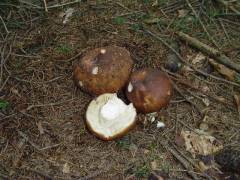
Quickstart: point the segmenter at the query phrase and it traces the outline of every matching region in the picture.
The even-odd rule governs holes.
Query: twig
[[[70,5],[77,3],[83,2],[80,0],[75,0],[75,1],[62,4],[58,4],[50,6],[48,6],[48,9],[51,9],[65,6]]]
[[[46,0],[43,0],[45,12],[48,12],[48,8],[47,5]]]
[[[231,69],[232,69],[240,73],[240,65],[235,63],[232,61],[226,56],[219,51],[201,42],[197,39],[189,36],[189,35],[182,32],[178,32],[176,33],[180,39],[185,41],[191,45],[192,46],[203,52],[213,58],[219,63],[224,65]]]
[[[231,41],[226,29],[221,19],[218,19],[221,26],[224,32],[224,33],[226,36],[229,43],[230,45],[231,43]]]
[[[38,145],[31,141],[26,134],[19,130],[17,131],[20,136],[32,146],[36,149],[39,150],[41,149]]]
[[[59,146],[61,144],[56,144],[49,146],[41,148],[42,147],[40,147],[36,144],[30,140],[26,134],[19,130],[17,131],[20,136],[32,146],[39,151],[47,150],[48,149]]]
[[[69,99],[67,100],[58,102],[45,104],[40,104],[32,105],[28,106],[26,110],[29,110],[36,107],[41,107],[52,106],[59,105],[66,102],[74,100],[75,99]]]
[[[144,32],[152,36],[161,42],[172,51],[173,51],[182,62],[190,67],[198,73],[203,75],[207,77],[211,77],[213,79],[223,82],[227,83],[240,88],[240,84],[234,83],[236,82],[229,81],[213,75],[207,73],[197,69],[195,67],[185,60],[184,59],[179,53],[166,42],[161,38],[155,34],[148,30],[143,29],[143,33]]]
[[[45,7],[45,2],[44,4],[44,8],[34,4],[27,2],[23,0],[20,0],[20,2],[28,5],[34,7],[32,8],[40,9],[44,9],[46,12],[46,7],[47,7],[47,13],[49,9],[57,8],[65,6],[70,5],[81,2],[81,0],[74,0],[76,1],[66,3],[53,5],[51,6],[47,6]],[[44,1],[46,0],[42,0]]]
[[[230,9],[237,14],[240,14],[240,12],[234,8],[234,7],[229,4],[230,3],[223,0],[215,0],[218,2],[222,4],[226,7]]]
[[[196,180],[200,179],[196,176],[197,175],[193,173],[193,169],[191,165],[175,150],[169,147],[170,146],[166,143],[164,143],[160,141],[158,142],[169,152],[182,164],[184,168],[188,170],[190,169],[191,170],[186,172],[195,180]]]
[[[30,171],[39,175],[43,177],[44,177],[45,180],[52,180],[53,178],[47,174],[38,170],[33,169],[29,168],[26,168],[26,170]]]
[[[189,98],[185,95],[183,93],[173,81],[172,82],[173,86],[176,91],[185,99],[186,99],[186,103],[187,102],[193,106],[194,108],[195,106],[195,108],[198,112],[201,117],[203,117],[202,111],[201,111],[197,105],[193,102],[192,102],[190,98]]]
[[[9,32],[3,19],[1,15],[0,14],[0,18],[4,27],[7,34],[9,34]]]
[[[203,29],[206,33],[208,37],[217,48],[218,46],[216,42],[208,32],[205,26],[196,12],[189,1],[190,0],[186,0],[187,3],[190,8],[195,16],[197,18]]]

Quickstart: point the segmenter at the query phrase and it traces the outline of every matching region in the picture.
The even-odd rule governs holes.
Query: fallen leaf
[[[204,104],[208,107],[210,104],[210,100],[207,98],[203,98],[202,100]]]
[[[184,17],[188,14],[188,10],[183,9],[179,9],[181,10],[178,10],[178,17],[180,18]]]
[[[137,145],[136,145],[132,143],[131,143],[129,147],[129,149],[133,157],[135,157],[136,153],[138,149]]]
[[[18,90],[13,87],[10,89],[11,93],[12,93],[18,96],[19,97],[21,97],[21,95],[20,95]]]
[[[155,6],[158,6],[159,3],[158,0],[155,0],[152,4],[153,8]]]
[[[156,161],[155,160],[151,162],[151,167],[153,170],[157,169],[158,166]]]
[[[202,89],[202,91],[206,93],[209,92],[210,92],[210,88],[207,86],[203,86]]]
[[[236,101],[237,109],[240,116],[240,95],[234,95],[235,103]]]
[[[190,131],[186,131],[182,130],[180,135],[183,137],[185,144],[185,146],[186,150],[190,152],[194,157],[197,155],[209,155],[214,153],[222,149],[223,147],[223,145],[214,137],[209,135],[205,132],[201,130],[197,129],[194,130],[197,132]]]
[[[150,151],[151,150],[145,149],[144,149],[143,153],[146,154],[148,154]]]
[[[205,131],[207,131],[209,128],[208,124],[204,122],[203,122],[199,125],[199,129]]]
[[[64,12],[60,13],[60,17],[65,18],[63,20],[63,24],[66,24],[69,20],[71,16],[72,16],[75,11],[73,8],[69,8]]]
[[[213,59],[209,59],[209,63],[213,65],[216,71],[217,71],[228,79],[232,81],[235,81],[237,77],[237,72],[234,71],[221,64],[216,63]]]
[[[176,142],[177,146],[182,147],[184,147],[185,142],[183,136],[182,138],[181,134],[178,133],[175,138],[175,144]]]
[[[43,129],[41,121],[39,121],[38,123],[37,121],[37,126],[40,133],[40,135],[44,134],[44,129]]]
[[[62,169],[63,173],[68,174],[70,171],[70,165],[69,167],[68,163],[65,163],[63,166],[63,171]]]
[[[201,65],[206,58],[207,57],[202,54],[202,53],[198,53],[192,61],[192,64],[197,64],[201,63]]]

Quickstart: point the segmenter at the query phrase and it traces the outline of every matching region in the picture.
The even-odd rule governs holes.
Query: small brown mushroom
[[[155,69],[146,68],[133,72],[130,78],[128,86],[126,90],[126,93],[127,97],[133,104],[138,111],[144,113],[149,113],[158,111],[162,108],[167,106],[170,101],[171,97],[173,93],[173,88],[170,80],[168,76],[163,72]]]
[[[136,123],[136,110],[133,105],[132,103],[128,105],[127,105],[119,98],[117,96],[114,92],[114,94],[108,93],[106,93],[99,96],[90,102],[90,103],[87,109],[86,116],[86,124],[88,128],[94,135],[100,139],[108,141],[116,139],[122,137],[132,129]]]
[[[75,84],[83,90],[91,94],[95,95],[99,95],[105,93],[115,93],[124,86],[127,82],[131,72],[133,65],[133,60],[131,59],[129,51],[122,47],[114,46],[105,46],[107,47],[97,48],[90,51],[82,58],[79,64],[74,67],[73,77]]]

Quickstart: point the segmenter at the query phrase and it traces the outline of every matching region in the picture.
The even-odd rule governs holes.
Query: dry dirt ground
[[[1,72],[0,97],[1,101],[0,118],[0,179],[123,179],[131,177],[133,179],[146,179],[153,170],[158,170],[170,177],[166,179],[192,179],[196,177],[200,179],[207,179],[205,175],[199,171],[198,166],[199,157],[194,157],[183,147],[178,147],[175,142],[176,135],[182,130],[192,130],[206,127],[207,131],[225,146],[240,148],[240,119],[233,96],[239,93],[239,87],[201,75],[187,68],[177,73],[169,74],[183,96],[175,90],[172,100],[168,107],[158,112],[155,123],[146,122],[146,115],[138,114],[138,125],[123,138],[114,141],[106,142],[99,140],[86,129],[84,122],[84,117],[87,106],[93,98],[74,86],[72,79],[73,65],[79,61],[85,52],[96,47],[115,45],[126,47],[130,52],[135,63],[134,70],[144,67],[163,68],[170,50],[155,38],[141,31],[140,25],[144,24],[145,28],[152,31],[169,43],[178,39],[173,32],[182,31],[214,47],[213,38],[220,50],[237,63],[240,63],[240,21],[239,16],[225,15],[233,11],[210,1],[190,1],[206,28],[210,36],[204,30],[186,1],[176,1],[172,0],[158,1],[137,0],[131,1],[122,1],[87,1],[56,7],[57,1],[47,1],[48,12],[45,12],[43,4],[36,1],[25,1],[19,5],[18,1],[6,1],[0,2],[1,24]],[[182,57],[191,63],[194,58],[199,52],[183,42],[179,42]],[[62,15],[68,8],[74,8],[74,13],[64,25]],[[194,62],[196,67],[206,71],[207,64],[205,60],[204,62]],[[163,128],[155,127],[157,120],[163,121],[167,126]],[[210,73],[223,79],[226,79],[214,69]],[[181,83],[181,80],[197,88],[195,89]],[[183,160],[175,157],[180,156]]]

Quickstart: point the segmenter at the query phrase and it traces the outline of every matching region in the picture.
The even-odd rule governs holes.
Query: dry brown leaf
[[[202,100],[204,104],[208,107],[210,104],[210,100],[207,98],[203,98]]]
[[[63,18],[63,22],[61,23],[66,24],[69,20],[70,18],[73,14],[75,12],[74,8],[69,8],[64,12],[62,12],[58,15]]]
[[[179,9],[181,10],[178,10],[178,16],[179,18],[184,17],[188,14],[188,10],[183,9]]]
[[[204,156],[212,154],[218,151],[223,148],[223,145],[214,137],[209,135],[203,131],[198,129],[195,129],[196,132],[190,131],[186,131],[182,130],[181,133],[181,137],[183,137],[185,143],[185,147],[187,151],[189,151],[195,158],[195,155],[204,155]]]
[[[154,170],[158,168],[157,162],[155,160],[151,162],[151,168]]]
[[[44,134],[44,130],[41,122],[42,121],[37,122],[37,126],[40,133],[40,135]]]
[[[201,65],[206,58],[207,57],[202,54],[202,53],[198,53],[192,61],[192,64],[199,64],[200,63]]]
[[[221,74],[227,78],[228,79],[232,81],[234,81],[236,79],[237,73],[234,71],[221,64],[216,63],[213,59],[209,59],[209,63],[213,65],[215,69],[216,70]]]
[[[63,171],[62,169],[63,173],[68,174],[70,171],[70,165],[69,167],[68,163],[65,163],[63,166]]]

